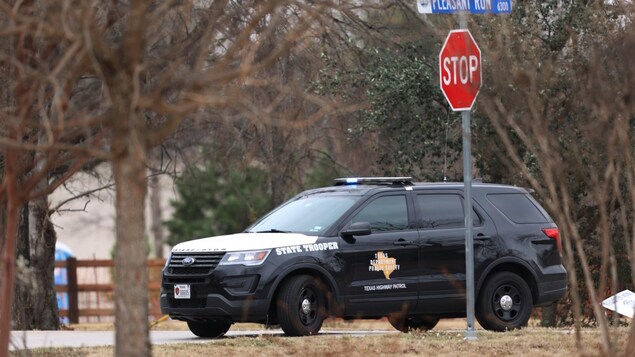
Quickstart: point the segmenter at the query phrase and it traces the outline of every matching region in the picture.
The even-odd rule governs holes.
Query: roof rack
[[[399,186],[412,185],[412,177],[349,177],[347,178],[339,178],[335,179],[335,186],[352,185],[364,184],[369,185],[392,185]]]

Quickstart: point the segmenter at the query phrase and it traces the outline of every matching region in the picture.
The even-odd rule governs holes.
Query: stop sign
[[[440,86],[447,100],[454,111],[462,111],[471,109],[482,84],[481,79],[481,52],[469,31],[465,29],[450,31],[440,52],[439,59]]]

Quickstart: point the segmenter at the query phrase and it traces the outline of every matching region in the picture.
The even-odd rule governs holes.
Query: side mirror
[[[371,226],[369,222],[356,222],[352,224],[348,227],[348,228],[342,231],[341,232],[341,236],[345,238],[348,237],[357,236],[370,235],[371,233]]]

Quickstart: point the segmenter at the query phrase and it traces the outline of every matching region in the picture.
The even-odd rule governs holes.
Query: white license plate
[[[191,297],[191,292],[190,285],[188,284],[177,284],[179,285],[174,285],[174,298],[177,299],[190,299]]]

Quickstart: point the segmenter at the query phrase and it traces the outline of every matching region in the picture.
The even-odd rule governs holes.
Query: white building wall
[[[78,259],[112,259],[111,253],[115,242],[115,193],[109,165],[101,165],[98,169],[100,179],[84,173],[78,173],[65,185],[57,189],[49,198],[51,208],[55,207],[65,200],[96,189],[110,185],[110,187],[93,193],[91,195],[73,200],[63,205],[58,212],[53,213],[52,218],[59,241],[69,246]],[[169,202],[176,197],[172,179],[166,175],[161,175],[160,184],[162,188],[161,201],[163,220],[168,220],[173,211]],[[150,231],[149,191],[146,201],[146,236],[150,238],[150,244],[154,244]],[[165,257],[169,251],[169,247],[164,247]],[[164,234],[167,238],[167,230]]]

